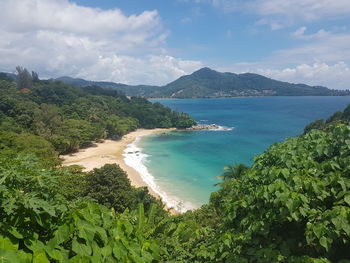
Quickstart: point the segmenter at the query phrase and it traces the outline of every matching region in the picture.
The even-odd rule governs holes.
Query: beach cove
[[[131,153],[133,157],[138,156],[139,152],[129,152],[135,147],[135,143],[142,137],[147,136],[164,133],[176,130],[175,128],[164,129],[158,128],[156,129],[139,129],[125,135],[119,140],[113,140],[107,139],[102,142],[96,142],[93,146],[81,149],[77,152],[65,155],[61,155],[62,163],[63,166],[79,165],[79,166],[83,167],[83,171],[87,172],[96,168],[100,168],[107,164],[117,164],[125,171],[132,185],[136,187],[147,187],[150,194],[157,198],[162,200],[166,207],[171,210],[174,209],[169,202],[164,201],[164,193],[161,193],[157,186],[148,179],[144,177],[144,174],[141,174],[139,169],[135,168],[132,163],[132,159],[128,158]]]

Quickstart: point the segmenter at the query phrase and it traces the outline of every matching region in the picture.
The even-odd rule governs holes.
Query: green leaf
[[[127,252],[125,248],[120,244],[115,243],[113,247],[113,254],[116,259],[121,260],[125,257],[127,256]]]
[[[17,253],[18,261],[16,262],[21,263],[31,263],[32,261],[32,254],[26,253],[23,251],[18,251]]]
[[[314,225],[312,228],[313,231],[317,238],[320,239],[323,232],[323,228],[322,225],[316,224],[318,225]]]
[[[319,241],[321,246],[323,246],[326,250],[327,252],[329,249],[329,239],[328,239],[325,237],[321,237]]]
[[[85,256],[81,255],[77,255],[72,258],[68,260],[70,261],[67,262],[74,263],[90,263],[91,261],[90,262],[90,257]]]
[[[138,207],[138,231],[142,231],[144,227],[145,218],[144,213],[144,207],[142,203],[140,203]]]
[[[44,249],[45,247],[44,243],[38,240],[34,239],[28,239],[24,241],[25,244],[27,248],[33,251],[33,252],[36,251],[40,251]]]
[[[349,205],[350,205],[350,195],[348,194],[344,197],[344,201]]]
[[[14,245],[14,243],[12,243],[10,239],[6,237],[0,236],[0,248],[2,249],[16,251],[18,250],[18,243],[17,241]]]
[[[62,247],[60,250],[49,248],[51,247],[44,247],[45,251],[49,256],[52,259],[59,260],[57,261],[61,262],[67,257],[68,253],[68,251],[64,251],[64,250]],[[67,255],[64,255],[65,254]]]
[[[19,262],[16,252],[11,250],[7,250],[2,248],[0,248],[0,262],[3,263],[12,263]]]
[[[50,263],[47,257],[45,252],[42,250],[37,250],[39,251],[34,251],[33,256],[33,263]]]
[[[7,231],[11,234],[16,238],[19,239],[23,239],[23,235],[17,231],[18,230],[14,227],[12,226],[10,227],[9,227]]]
[[[91,247],[86,245],[79,242],[78,241],[76,237],[74,237],[72,243],[72,250],[79,255],[90,256],[92,251]]]
[[[70,235],[70,230],[68,225],[62,225],[54,232],[54,236],[48,243],[48,247],[49,245],[52,249],[53,248],[57,246],[68,239]]]

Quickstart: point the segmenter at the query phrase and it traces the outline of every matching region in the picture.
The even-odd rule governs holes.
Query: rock
[[[186,129],[188,130],[213,130],[220,129],[221,127],[215,124],[199,124],[194,126],[193,126],[189,128]]]

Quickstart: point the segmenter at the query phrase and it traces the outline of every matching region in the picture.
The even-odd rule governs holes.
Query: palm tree
[[[224,181],[232,179],[239,179],[245,172],[245,171],[249,169],[249,167],[244,164],[240,163],[232,165],[228,165],[224,166],[224,173],[220,176],[217,177],[223,180],[221,181]],[[221,183],[218,183],[214,185],[217,185]]]

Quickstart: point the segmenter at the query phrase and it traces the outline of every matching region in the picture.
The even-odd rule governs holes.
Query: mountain
[[[203,68],[189,75],[183,76],[165,86],[152,95],[156,97],[187,98],[212,97],[225,97],[248,96],[308,96],[325,95],[329,96],[334,95],[350,95],[350,91],[341,91],[331,90],[325,87],[319,86],[310,86],[303,84],[295,84],[274,80],[257,74],[247,73],[242,74],[226,73],[221,73],[208,68]]]
[[[16,81],[17,77],[15,74],[6,72],[0,72],[0,80]]]
[[[337,96],[350,95],[350,91],[333,90],[320,86],[311,86],[304,84],[295,84],[274,80],[257,74],[249,73],[240,74],[230,73],[221,73],[206,67],[194,72],[193,74],[183,76],[172,82],[164,86],[158,86],[138,85],[134,86],[111,82],[98,82],[72,78],[68,77],[63,77],[55,79],[68,84],[72,84],[80,86],[89,86],[93,85],[118,90],[123,92],[129,96],[140,96],[148,98],[205,98],[228,97],[263,96]]]

